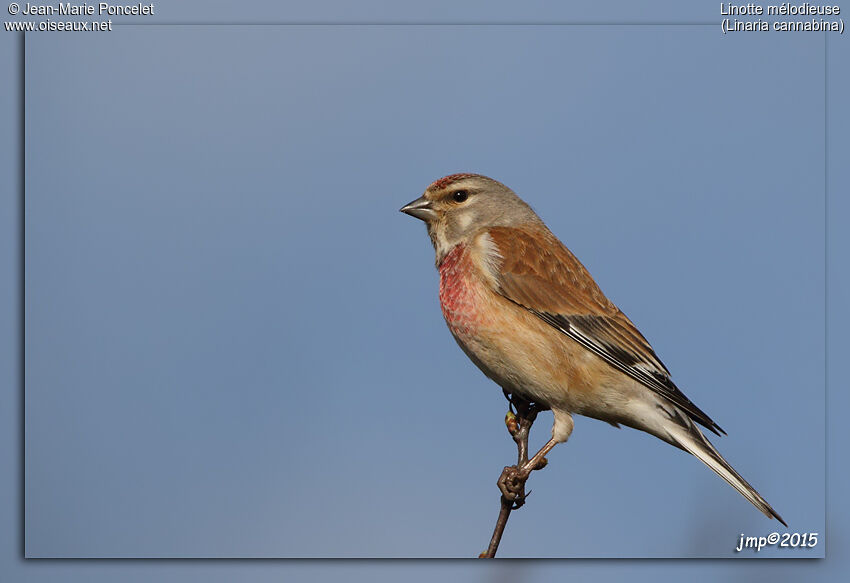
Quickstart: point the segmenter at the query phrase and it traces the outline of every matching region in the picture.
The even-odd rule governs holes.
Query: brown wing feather
[[[571,252],[547,230],[538,229],[530,230],[508,227],[493,227],[488,232],[501,258],[497,272],[498,293],[527,309],[612,365],[676,405],[697,422],[716,433],[724,431],[685,396],[672,381],[668,371],[648,342],[629,319],[604,295],[587,270]]]

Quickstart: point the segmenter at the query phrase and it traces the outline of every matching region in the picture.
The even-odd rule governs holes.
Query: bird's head
[[[400,211],[425,221],[437,255],[437,263],[457,244],[467,242],[481,230],[498,226],[519,226],[531,223],[542,224],[534,211],[509,188],[496,180],[479,174],[461,173],[444,177],[429,185],[422,196],[402,207]]]

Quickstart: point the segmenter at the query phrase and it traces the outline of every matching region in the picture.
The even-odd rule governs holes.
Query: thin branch
[[[506,394],[512,408],[516,408],[516,414],[509,410],[505,422],[517,446],[517,466],[505,467],[499,480],[499,486],[502,491],[500,502],[500,510],[494,530],[487,550],[479,555],[480,558],[494,558],[498,549],[505,527],[512,511],[521,507],[525,502],[526,497],[525,486],[528,476],[517,476],[517,470],[524,467],[529,462],[528,449],[528,441],[531,427],[535,420],[541,408],[517,395],[510,395]]]
[[[501,507],[493,534],[487,550],[479,555],[479,558],[494,558],[501,540],[502,535],[506,526],[508,519],[513,508],[513,502],[507,500],[503,494],[501,497]]]

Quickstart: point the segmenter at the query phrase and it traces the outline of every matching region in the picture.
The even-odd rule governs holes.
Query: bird
[[[788,526],[770,504],[725,460],[701,430],[700,426],[719,436],[726,433],[676,386],[669,372],[636,326],[602,291],[585,267],[516,193],[497,180],[480,174],[464,172],[449,175],[432,182],[421,196],[401,208],[401,212],[424,221],[435,252],[441,311],[452,335],[466,356],[508,395],[517,395],[553,411],[551,438],[529,462],[516,470],[523,478],[546,462],[544,458],[556,445],[567,441],[574,428],[573,414],[641,430],[696,457],[738,491],[762,513]]]

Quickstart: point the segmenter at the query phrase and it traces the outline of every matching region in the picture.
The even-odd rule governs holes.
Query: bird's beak
[[[436,218],[438,213],[431,207],[431,203],[423,196],[409,203],[400,209],[399,211],[424,221],[428,221]]]

